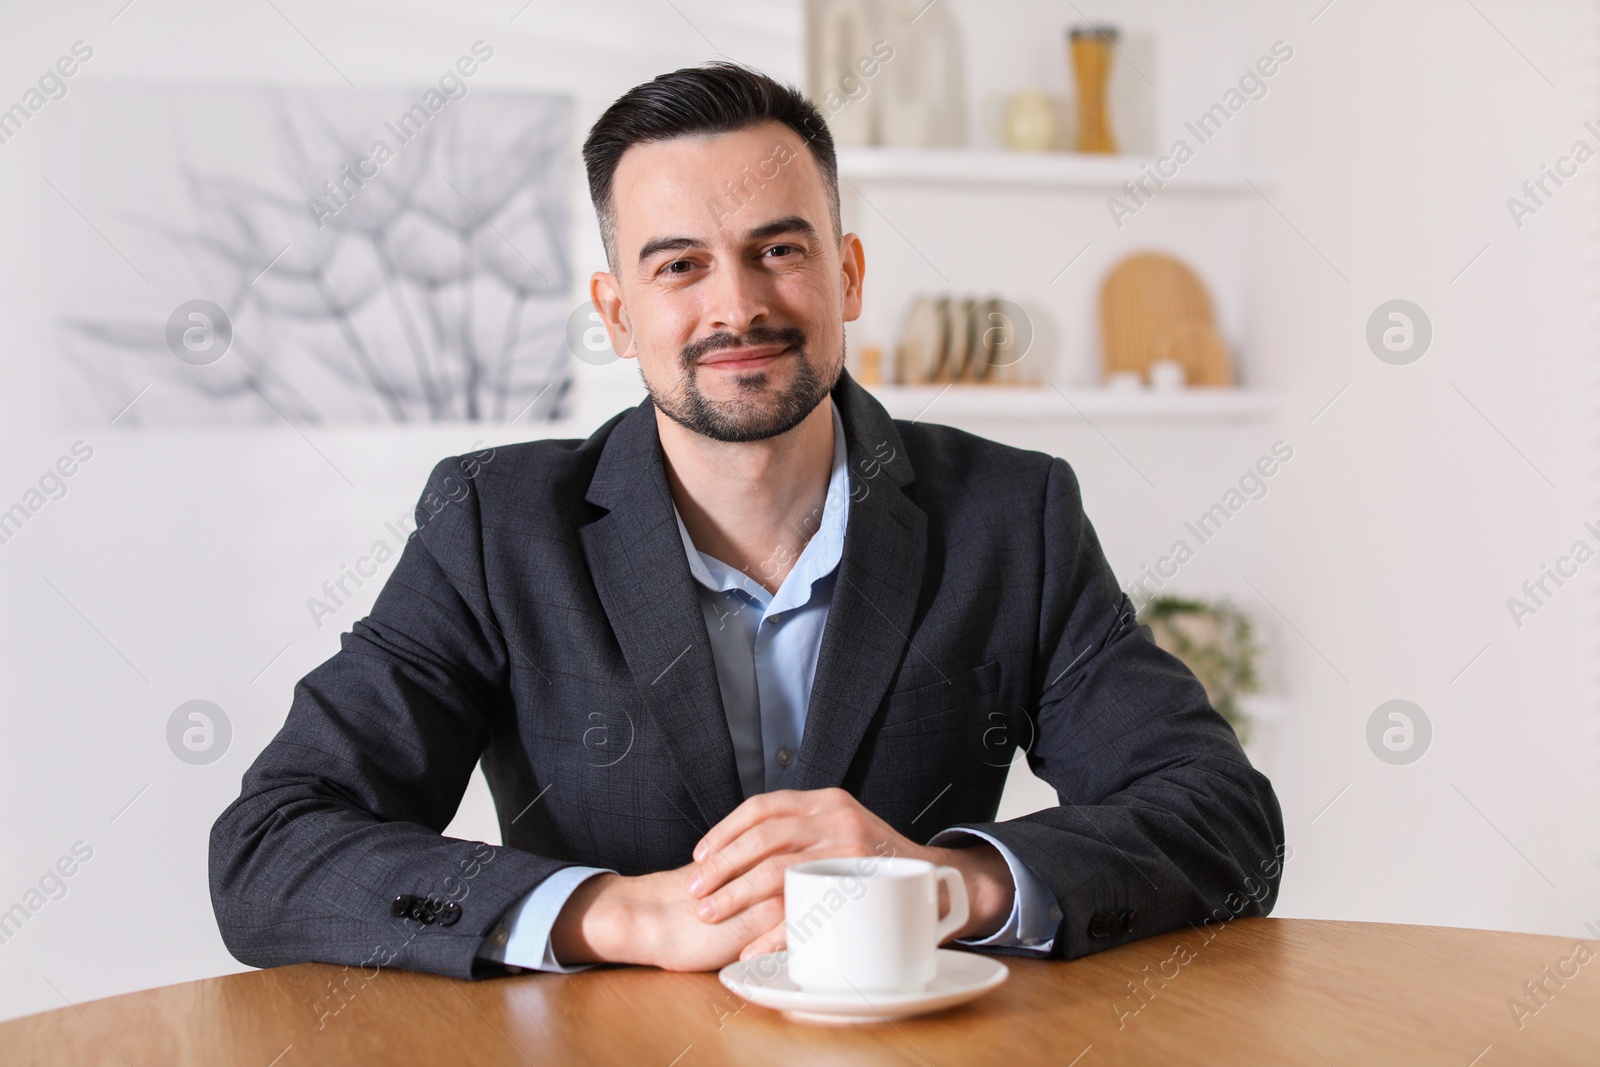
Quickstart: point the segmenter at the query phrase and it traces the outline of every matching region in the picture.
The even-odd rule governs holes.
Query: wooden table
[[[845,1027],[800,1024],[732,996],[712,974],[676,974],[637,968],[602,968],[571,975],[528,974],[473,983],[390,969],[335,1000],[328,984],[356,972],[318,964],[255,971],[107,998],[0,1024],[2,1064],[216,1065],[384,1064],[388,1065],[624,1063],[679,1067],[708,1064],[1073,1064],[1226,1064],[1405,1065],[1600,1064],[1600,945],[1587,943],[1580,963],[1573,939],[1431,927],[1249,918],[1215,930],[1210,941],[1195,931],[1165,935],[1074,961],[1006,960],[1012,972],[1005,985],[977,1002],[934,1016]],[[1548,991],[1533,1000],[1522,983],[1542,981]]]

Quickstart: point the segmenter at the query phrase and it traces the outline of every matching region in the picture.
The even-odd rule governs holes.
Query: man
[[[214,906],[226,945],[243,962],[262,966],[312,960],[479,977],[524,968],[567,970],[607,961],[697,971],[784,947],[783,869],[805,858],[892,855],[926,858],[961,870],[972,906],[960,942],[1008,954],[1071,957],[1219,915],[1266,914],[1276,897],[1283,827],[1276,799],[1188,669],[1152,644],[1104,559],[1067,463],[939,426],[895,421],[844,372],[844,325],[861,311],[864,248],[841,229],[833,144],[820,114],[795,91],[734,64],[714,64],[664,75],[623,95],[595,124],[583,149],[610,270],[593,275],[590,291],[616,349],[637,360],[650,397],[581,441],[537,441],[440,463],[418,508],[419,524],[371,612],[297,688],[289,716],[213,829],[210,872]],[[497,804],[503,847],[442,837],[480,758]],[[1015,748],[1058,793],[1061,805],[1003,823],[993,819]]]

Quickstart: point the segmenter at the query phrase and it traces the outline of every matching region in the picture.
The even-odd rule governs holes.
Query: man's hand
[[[738,953],[741,960],[786,947],[782,905],[785,871],[791,864],[813,859],[869,856],[915,858],[960,869],[967,888],[970,914],[968,923],[951,937],[985,936],[999,929],[1011,912],[1015,884],[1003,857],[988,841],[964,848],[942,848],[918,845],[895,831],[842,788],[811,790],[776,790],[749,798],[713,828],[697,844],[685,885],[688,896],[700,900],[695,913],[709,929],[730,933],[725,924],[733,918],[771,915],[773,924],[760,930]],[[758,911],[777,901],[774,911]],[[941,889],[941,914],[945,905]]]
[[[563,965],[604,962],[650,965],[673,971],[716,970],[738,959],[742,948],[783,920],[782,896],[731,913],[721,922],[706,923],[695,916],[696,902],[685,893],[683,886],[692,865],[630,878],[611,873],[598,874],[581,883],[564,904],[550,935],[555,958]]]

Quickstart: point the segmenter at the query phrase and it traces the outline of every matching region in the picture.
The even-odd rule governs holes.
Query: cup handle
[[[952,867],[940,866],[935,869],[936,880],[947,885],[950,905],[949,914],[937,924],[935,941],[936,947],[967,923],[969,916],[968,899],[963,877],[960,871]]]

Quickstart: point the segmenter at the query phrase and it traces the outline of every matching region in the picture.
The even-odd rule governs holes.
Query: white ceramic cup
[[[968,922],[969,910],[964,882],[959,870],[917,859],[870,856],[806,861],[788,867],[784,876],[788,977],[804,991],[897,992],[924,990],[937,973],[937,946]],[[948,886],[950,911],[942,920],[938,915],[938,883]]]

